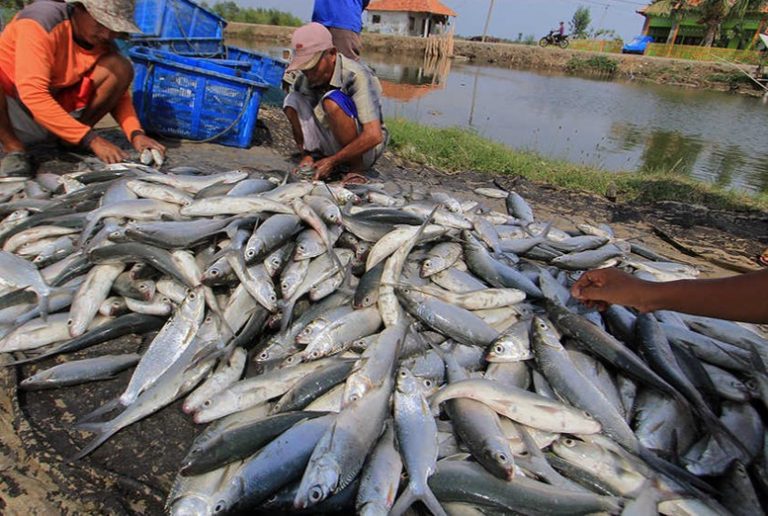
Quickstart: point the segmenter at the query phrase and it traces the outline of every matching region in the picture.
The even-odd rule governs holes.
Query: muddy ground
[[[738,69],[752,75],[755,67],[716,62],[701,62],[677,59],[608,53],[601,53],[504,43],[485,43],[459,39],[455,39],[455,55],[458,60],[466,60],[474,64],[495,66],[512,69],[522,69],[566,73],[576,64],[573,60],[582,61],[597,57],[602,59],[606,58],[616,63],[616,71],[606,76],[604,72],[597,71],[601,78],[612,78],[618,80],[648,82],[691,88],[727,91],[759,97],[763,92]],[[423,38],[363,33],[363,59],[367,52],[374,53],[406,54],[424,56],[427,40]],[[295,28],[238,23],[229,23],[225,35],[242,40],[251,39],[276,46],[290,47],[290,34]],[[590,67],[576,66],[580,73],[590,73]]]
[[[72,429],[73,421],[121,393],[131,373],[126,371],[114,380],[47,391],[18,393],[18,381],[42,367],[49,367],[61,359],[51,359],[34,366],[0,368],[0,514],[160,514],[179,463],[199,429],[180,411],[180,401],[125,429],[85,459],[72,464],[66,460],[87,443],[92,435]],[[758,268],[755,258],[768,244],[768,213],[712,211],[704,207],[670,203],[638,205],[612,201],[582,192],[567,191],[505,175],[499,177],[468,171],[453,175],[408,163],[387,152],[376,166],[376,175],[396,189],[445,190],[463,199],[473,197],[472,188],[492,185],[494,180],[517,191],[530,201],[539,219],[552,221],[565,230],[584,220],[610,223],[620,237],[635,238],[671,258],[698,266],[705,277]],[[205,144],[169,142],[168,166],[191,165],[218,171],[246,166],[264,170],[286,170],[294,165],[288,128],[279,109],[263,108],[261,115],[264,126],[259,132],[260,145],[244,150]],[[54,148],[40,150],[40,171],[69,172],[76,166],[75,160]],[[134,336],[98,346],[99,354],[120,350],[139,350],[149,336]],[[115,141],[122,141],[115,129],[105,129],[103,133]],[[488,205],[503,210],[500,202],[482,199]],[[0,363],[11,358],[2,355]]]

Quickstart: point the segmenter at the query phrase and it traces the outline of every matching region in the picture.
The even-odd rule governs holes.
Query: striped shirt
[[[355,103],[358,114],[358,120],[362,125],[378,120],[383,124],[381,101],[382,90],[379,80],[366,65],[347,58],[341,54],[337,52],[335,70],[328,86],[312,88],[304,75],[300,74],[293,86],[293,90],[308,98],[314,109],[315,115],[320,123],[327,126],[325,115],[321,102],[324,95],[332,89],[337,89],[351,98]]]

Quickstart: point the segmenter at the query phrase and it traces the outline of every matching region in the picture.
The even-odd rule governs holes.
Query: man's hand
[[[107,164],[117,163],[127,159],[128,155],[127,153],[115,145],[111,143],[102,137],[96,136],[90,142],[89,147],[100,160]]]
[[[648,310],[646,295],[648,283],[618,269],[613,268],[598,269],[585,272],[571,288],[571,293],[573,297],[581,301],[588,306],[604,310],[610,304],[618,304],[635,308],[643,312]]]
[[[300,161],[297,167],[297,170],[302,168],[305,167],[313,167],[314,165],[314,160],[311,154],[307,154],[303,156],[303,157]]]
[[[315,162],[315,173],[313,177],[314,180],[325,180],[333,171],[336,163],[334,157],[328,157],[319,160]]]
[[[131,143],[136,151],[140,153],[146,149],[154,149],[160,152],[164,156],[167,148],[152,138],[144,134],[137,134],[133,139]]]

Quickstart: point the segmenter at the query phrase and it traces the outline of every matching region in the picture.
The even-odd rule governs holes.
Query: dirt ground
[[[59,389],[22,394],[17,389],[18,381],[40,368],[57,363],[55,358],[34,366],[0,368],[0,513],[5,515],[54,514],[160,514],[179,463],[199,429],[180,411],[180,401],[123,430],[87,458],[70,465],[66,460],[85,445],[92,436],[72,429],[73,421],[120,393],[130,376],[130,370],[113,380]],[[567,229],[584,220],[610,223],[620,237],[637,239],[671,258],[698,266],[705,277],[758,268],[754,258],[768,245],[768,213],[715,212],[704,207],[665,203],[644,206],[615,202],[581,192],[567,191],[509,176],[494,177],[469,171],[454,175],[407,163],[388,153],[375,167],[379,178],[402,189],[443,190],[463,199],[472,197],[472,188],[493,185],[493,180],[514,189],[530,201],[538,218]],[[290,133],[279,109],[262,107],[261,118],[265,125],[259,132],[260,144],[249,149],[237,149],[207,144],[169,142],[168,166],[191,165],[218,171],[246,166],[264,170],[292,168]],[[42,151],[40,169],[44,171],[67,172],[75,166],[71,159],[54,148]],[[99,351],[137,349],[147,337],[135,336],[100,345]],[[115,129],[104,129],[106,136],[121,141]],[[504,209],[499,201],[482,200],[493,208]],[[0,356],[0,362],[8,360],[9,356]]]

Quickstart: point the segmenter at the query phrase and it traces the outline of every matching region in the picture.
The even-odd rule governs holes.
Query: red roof
[[[416,12],[429,13],[448,16],[457,16],[456,12],[444,5],[438,0],[373,0],[367,7],[367,11],[386,11],[409,12]]]
[[[441,89],[445,86],[428,84],[420,85],[402,84],[382,79],[381,78],[380,83],[382,87],[382,93],[384,97],[406,102],[410,101],[425,95],[437,89]]]

